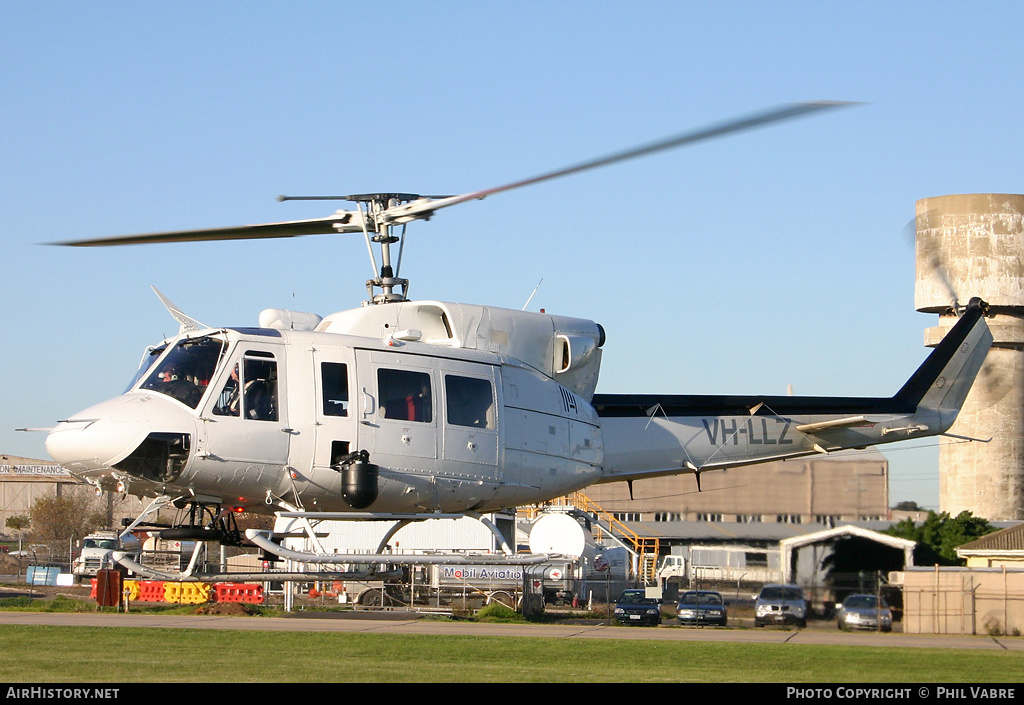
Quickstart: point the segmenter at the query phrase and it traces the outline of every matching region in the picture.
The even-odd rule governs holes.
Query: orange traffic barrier
[[[165,589],[164,585],[164,581],[139,581],[139,592],[138,601],[143,602],[164,602]]]
[[[262,585],[241,583],[220,583],[216,585],[216,601],[225,603],[232,602],[239,602],[253,604],[262,604],[264,600]]]

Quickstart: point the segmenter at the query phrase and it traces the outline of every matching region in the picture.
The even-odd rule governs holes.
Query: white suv
[[[808,606],[800,587],[794,584],[765,584],[756,598],[755,607],[755,626],[759,627],[769,624],[795,624],[801,628],[806,627],[808,610]]]

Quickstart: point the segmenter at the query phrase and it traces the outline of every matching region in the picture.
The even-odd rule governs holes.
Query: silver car
[[[756,597],[755,606],[755,628],[771,624],[794,624],[802,628],[807,626],[808,605],[799,586],[792,584],[765,584]]]
[[[697,625],[710,624],[716,624],[723,627],[727,625],[727,608],[720,593],[712,591],[687,591],[680,596],[677,608],[677,618],[680,624],[693,624]]]
[[[836,605],[837,613],[837,625],[840,630],[861,629],[889,632],[892,628],[892,613],[884,598],[879,598],[873,595],[863,594],[854,594],[849,596],[841,603]]]

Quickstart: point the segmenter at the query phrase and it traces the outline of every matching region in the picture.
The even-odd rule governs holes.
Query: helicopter
[[[70,241],[53,244],[82,247],[340,234],[363,235],[375,275],[366,282],[368,298],[360,307],[324,316],[282,309],[263,310],[255,327],[208,327],[157,294],[180,326],[179,333],[149,348],[126,393],[62,419],[47,435],[46,451],[68,471],[98,489],[153,499],[134,526],[168,503],[185,512],[185,520],[163,530],[163,537],[241,544],[234,516],[242,512],[271,514],[307,522],[341,518],[395,521],[396,527],[427,518],[472,516],[485,522],[484,513],[548,501],[594,484],[690,473],[699,481],[704,472],[948,433],[993,341],[986,323],[987,305],[977,298],[960,308],[956,324],[894,397],[869,398],[597,393],[605,329],[589,319],[481,305],[408,298],[408,280],[399,277],[406,225],[431,218],[440,210],[532,184],[848,104],[819,102],[785,105],[502,186],[453,196],[425,196],[403,192],[323,196],[281,196],[282,200],[345,200],[356,206],[316,219]],[[244,538],[278,556],[335,564],[347,556],[286,552],[265,531],[248,530]],[[519,558],[504,544],[504,561],[534,561],[537,557]]]

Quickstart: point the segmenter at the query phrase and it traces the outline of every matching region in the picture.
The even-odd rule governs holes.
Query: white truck
[[[674,602],[681,591],[685,590],[689,584],[689,580],[686,557],[679,555],[664,555],[659,560],[657,571],[657,585],[662,591],[664,598]]]
[[[80,554],[72,561],[72,573],[78,581],[96,576],[99,570],[119,567],[112,555],[115,551],[125,551],[137,559],[141,549],[140,542],[132,533],[120,538],[118,532],[111,530],[99,530],[91,533],[82,539]]]

